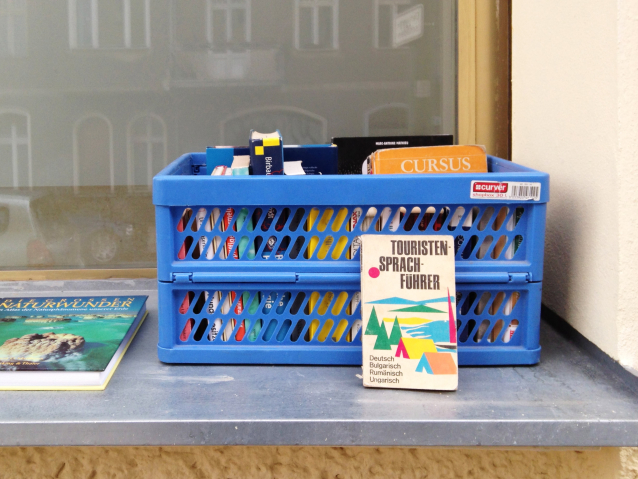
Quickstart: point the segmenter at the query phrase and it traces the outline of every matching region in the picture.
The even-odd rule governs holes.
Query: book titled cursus
[[[74,296],[54,297],[28,297],[0,299],[0,390],[104,390],[146,315],[146,296],[134,296],[124,295],[83,297]]]
[[[453,236],[363,235],[361,249],[361,312],[363,323],[362,347],[363,351],[363,385],[369,387],[442,390],[456,390],[458,385],[457,336],[456,326],[454,242]]]

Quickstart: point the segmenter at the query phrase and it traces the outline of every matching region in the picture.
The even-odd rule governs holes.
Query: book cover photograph
[[[79,386],[88,381],[87,385],[102,383],[115,367],[118,359],[124,352],[142,320],[145,312],[146,296],[127,296],[88,297],[29,297],[0,299],[0,386],[18,385],[35,386],[45,383],[49,385],[68,384]],[[64,376],[60,373],[75,373],[75,376]],[[93,376],[84,374],[88,372],[101,373]],[[45,377],[41,373],[48,373]]]
[[[456,327],[454,241],[451,236],[362,235],[361,274],[361,311],[363,323],[362,347],[363,351],[363,384],[368,387],[439,390],[456,390],[458,386],[457,335]]]

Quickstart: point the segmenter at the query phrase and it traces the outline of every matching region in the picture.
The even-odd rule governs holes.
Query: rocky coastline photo
[[[25,335],[19,338],[13,338],[6,340],[0,348],[0,359],[12,361],[19,360],[23,360],[35,362],[42,362],[52,360],[58,360],[70,355],[83,352],[85,341],[83,337],[71,334],[64,333],[60,334],[53,333],[37,334],[38,333]]]

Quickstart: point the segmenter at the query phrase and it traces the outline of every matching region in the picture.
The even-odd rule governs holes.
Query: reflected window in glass
[[[166,136],[166,125],[162,118],[153,114],[145,114],[135,118],[129,123],[128,132],[128,186],[145,185],[151,190],[153,176],[167,165]]]
[[[27,54],[27,17],[26,0],[0,0],[0,57],[25,57]]]
[[[338,21],[339,5],[338,0],[295,0],[296,21],[295,26],[295,44],[296,48],[301,50],[308,49],[338,49]]]
[[[209,145],[246,145],[250,129],[267,132],[279,129],[287,145],[327,143],[334,136],[455,133],[456,119],[456,0],[372,0],[364,2],[329,0],[160,0],[0,0],[0,231],[0,270],[39,268],[154,268],[157,263],[155,244],[155,212],[152,202],[152,177],[168,163],[185,152],[202,151]],[[394,15],[419,5],[424,8],[423,36],[396,48],[389,48]]]
[[[0,111],[0,173],[0,187],[11,187],[16,188],[28,186],[32,186],[32,170],[31,155],[30,122],[29,115],[25,112],[10,110]]]
[[[207,7],[208,11],[207,20],[207,40],[209,45],[213,48],[235,48],[246,46],[250,41],[250,0],[207,0]]]
[[[71,49],[121,49],[150,48],[150,0],[68,0],[69,28],[69,41]]]
[[[393,48],[394,23],[396,15],[412,4],[411,0],[375,0],[375,25],[374,46],[377,48]]]

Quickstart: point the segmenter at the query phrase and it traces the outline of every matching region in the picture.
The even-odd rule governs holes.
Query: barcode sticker
[[[500,199],[523,200],[531,200],[540,201],[541,183],[521,182],[501,182],[479,181],[472,181],[471,186],[470,198],[475,199]]]

